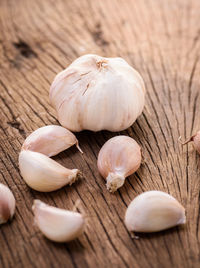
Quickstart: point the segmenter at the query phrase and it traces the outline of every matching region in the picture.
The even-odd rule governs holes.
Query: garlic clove
[[[85,129],[94,131],[107,130],[115,132],[123,130],[132,125],[137,118],[142,112],[144,106],[145,96],[145,89],[144,82],[140,74],[125,61],[121,58],[106,58],[96,55],[89,54],[82,56],[77,59],[67,68],[56,76],[50,88],[50,100],[57,112],[59,122],[65,127],[73,131],[80,131]]]
[[[190,142],[193,142],[194,147],[199,154],[200,154],[200,131],[197,132],[197,133],[184,142],[181,141],[181,137],[179,137],[179,140],[182,145],[184,145]]]
[[[68,184],[72,184],[81,176],[81,172],[77,169],[73,169],[71,170],[64,167],[55,161],[41,153],[29,151],[21,151],[19,155],[19,166],[21,174],[25,181],[32,189],[43,192],[48,192],[56,190]]]
[[[67,242],[72,240],[76,238],[82,234],[84,230],[85,223],[84,218],[80,213],[54,207],[48,205],[44,203],[39,200],[35,200],[32,209],[34,214],[34,218],[35,222],[40,230],[44,236],[53,241],[58,242]]]
[[[6,223],[10,218],[11,220],[14,214],[15,208],[15,199],[12,192],[11,191],[8,187],[0,183],[0,224]]]
[[[141,194],[134,199],[129,205],[126,212],[125,217],[125,225],[129,231],[142,232],[156,232],[167,229],[173,227],[177,225],[185,224],[186,220],[184,207],[178,202],[175,198],[168,194],[160,191],[149,191]]]
[[[67,149],[73,145],[76,145],[80,152],[82,152],[78,144],[78,141],[73,133],[65,128],[55,125],[49,125],[40,128],[31,133],[26,139],[22,147],[22,150],[28,150],[38,152],[46,155],[50,157],[55,155]]]
[[[98,169],[101,175],[106,179],[107,183],[107,188],[110,192],[114,192],[123,185],[126,177],[134,173],[139,167],[141,163],[141,149],[135,140],[130,137],[121,135],[122,136],[117,136],[110,139],[104,144],[99,153],[97,163]]]

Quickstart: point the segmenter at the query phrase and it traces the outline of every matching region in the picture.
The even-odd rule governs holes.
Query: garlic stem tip
[[[178,139],[178,140],[181,145],[185,145],[191,141],[192,141],[192,137],[191,137],[184,141],[182,141],[182,137],[181,135]]]
[[[79,145],[79,142],[77,140],[76,146],[79,151],[83,154],[83,152]]]

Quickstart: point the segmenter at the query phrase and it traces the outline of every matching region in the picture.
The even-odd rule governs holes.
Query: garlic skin
[[[67,242],[72,240],[76,238],[81,235],[84,229],[85,222],[83,217],[80,213],[54,207],[48,205],[44,203],[39,200],[35,200],[32,208],[34,215],[34,220],[38,227],[45,237],[53,241],[58,242]]]
[[[68,184],[70,185],[76,181],[81,176],[81,172],[77,169],[73,169],[71,170],[64,167],[52,159],[43,154],[36,152],[28,151],[24,150],[19,153],[19,166],[21,174],[27,184],[33,189],[42,192],[48,192],[53,191],[59,189]]]
[[[110,192],[114,192],[123,185],[126,177],[134,173],[139,167],[141,163],[141,149],[135,140],[130,137],[121,135],[122,136],[117,136],[110,139],[104,144],[100,151],[98,155],[97,163],[98,169],[101,175],[106,179],[107,183],[107,188]]]
[[[182,145],[184,145],[190,142],[193,142],[194,147],[199,154],[200,154],[200,129],[197,133],[184,142],[181,141],[181,137],[179,137],[179,140]]]
[[[125,225],[129,231],[142,232],[156,232],[167,229],[173,227],[177,225],[185,224],[186,220],[184,207],[178,202],[175,198],[168,194],[160,191],[149,191],[141,194],[134,199],[129,205],[126,212],[125,217]]]
[[[0,224],[6,223],[10,218],[11,220],[13,216],[15,211],[15,199],[12,192],[11,191],[7,186],[1,183],[0,184]]]
[[[56,155],[74,145],[76,145],[78,149],[82,152],[78,144],[78,141],[73,133],[68,130],[67,129],[60,126],[54,125],[49,125],[40,128],[36,130],[29,135],[24,142],[22,146],[22,150],[28,150],[38,152],[46,155],[50,157]]]
[[[200,154],[200,131],[198,131],[191,139],[191,141],[193,141],[194,146],[198,153]]]
[[[132,125],[137,118],[142,112],[144,106],[145,94],[145,88],[143,80],[139,73],[133,68],[122,58],[106,58],[96,55],[89,54],[80,57],[74,61],[71,65],[56,76],[50,88],[50,100],[57,112],[60,124],[72,131],[90,130],[94,131],[107,130],[115,132],[123,130]]]

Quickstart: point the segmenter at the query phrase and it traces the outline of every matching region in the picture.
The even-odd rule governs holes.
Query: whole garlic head
[[[105,130],[114,131],[120,131],[125,129],[132,125],[137,118],[142,112],[144,106],[145,88],[143,80],[139,73],[133,68],[122,58],[106,58],[96,55],[89,54],[82,56],[77,59],[67,68],[56,76],[50,88],[50,99],[57,112],[59,122],[65,127],[73,131],[80,131],[85,129],[95,131]]]
[[[42,233],[49,239],[56,242],[67,242],[72,240],[78,237],[83,232],[85,224],[84,217],[80,213],[54,207],[48,205],[44,203],[39,200],[35,200],[32,208],[34,215],[34,220],[36,224]]]
[[[0,183],[0,224],[6,223],[7,221],[13,217],[15,209],[15,199],[12,192],[11,191],[6,185]]]
[[[173,227],[177,225],[185,224],[186,220],[184,207],[178,202],[175,198],[168,194],[160,191],[149,191],[141,194],[134,199],[129,205],[126,212],[125,217],[125,225],[129,231],[142,232],[156,232],[167,229]]]
[[[110,139],[104,144],[99,153],[97,163],[98,169],[101,175],[106,179],[107,183],[107,189],[111,192],[115,191],[123,185],[126,177],[134,173],[139,167],[141,163],[141,148],[133,138],[126,136],[120,135],[122,136],[117,136]]]

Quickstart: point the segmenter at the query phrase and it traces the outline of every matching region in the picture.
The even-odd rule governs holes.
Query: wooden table
[[[98,267],[167,267],[198,267],[200,238],[199,211],[200,169],[199,157],[191,144],[182,147],[178,142],[178,137],[188,138],[200,128],[200,22],[200,0],[167,0],[122,0],[98,1],[86,0],[80,1],[70,0],[64,1],[42,0],[0,0],[0,103],[1,107],[0,122],[0,152],[1,156],[0,169],[1,174],[0,181],[10,187],[17,201],[16,213],[13,221],[0,227],[0,267],[65,267],[69,268]],[[39,127],[50,124],[58,124],[55,112],[49,102],[48,94],[50,85],[55,75],[79,56],[88,53],[94,53],[110,57],[120,56],[124,58],[143,75],[146,85],[146,105],[143,113],[132,127],[121,133],[133,137],[142,146],[144,162],[138,172],[127,179],[124,187],[114,194],[110,194],[106,189],[104,180],[97,171],[96,163],[98,152],[107,139],[120,133],[109,133],[105,131],[97,133],[86,131],[77,134],[81,147],[84,152],[83,156],[73,147],[54,158],[68,168],[79,168],[85,175],[85,179],[61,190],[47,194],[37,192],[28,188],[19,173],[18,164],[18,155],[22,144],[26,136]],[[139,240],[132,239],[125,227],[123,220],[126,209],[131,200],[139,194],[152,189],[162,190],[171,194],[186,207],[187,222],[185,226],[154,234],[141,234]],[[82,207],[88,216],[85,233],[77,240],[67,244],[56,244],[45,239],[34,224],[31,208],[33,202],[36,198],[55,206],[68,209],[72,208],[77,199],[81,200]]]

